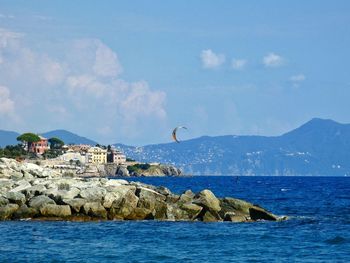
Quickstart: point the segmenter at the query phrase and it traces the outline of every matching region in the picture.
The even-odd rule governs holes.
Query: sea
[[[260,205],[278,215],[288,215],[289,220],[278,222],[262,221],[250,223],[241,223],[219,222],[214,223],[192,222],[126,221],[77,222],[7,221],[0,222],[0,262],[204,262],[350,262],[350,177],[267,177],[197,176],[195,177],[159,177],[127,178],[131,181],[139,181],[149,184],[168,187],[172,192],[181,193],[189,188],[196,192],[205,189],[211,189],[217,197],[233,197],[243,199]]]

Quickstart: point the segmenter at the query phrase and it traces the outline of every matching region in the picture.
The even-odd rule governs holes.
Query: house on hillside
[[[126,156],[120,151],[112,148],[108,153],[107,156],[107,161],[110,163],[120,164],[124,164],[126,161]]]
[[[107,150],[99,147],[92,147],[87,151],[86,156],[87,163],[96,164],[103,164],[107,163]]]
[[[49,146],[48,139],[41,136],[39,136],[40,140],[41,141],[31,143],[31,144],[29,148],[29,152],[30,152],[42,155],[45,151],[49,150]]]

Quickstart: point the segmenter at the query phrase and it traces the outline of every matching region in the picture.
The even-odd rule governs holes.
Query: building
[[[58,159],[63,161],[65,162],[69,162],[73,161],[73,162],[77,163],[78,161],[83,164],[86,162],[86,158],[85,155],[80,154],[82,153],[71,151],[73,150],[68,150],[67,152],[58,157]]]
[[[118,164],[122,164],[126,163],[126,156],[120,151],[115,149],[111,149],[109,153],[108,151],[108,162]]]
[[[87,163],[96,164],[103,164],[107,163],[107,151],[108,150],[97,147],[92,147],[87,151],[86,156]]]
[[[39,135],[40,141],[36,142],[30,144],[29,151],[30,152],[38,154],[42,154],[49,149],[49,146],[48,139],[45,138]]]

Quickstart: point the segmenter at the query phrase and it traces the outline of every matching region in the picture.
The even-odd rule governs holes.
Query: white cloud
[[[96,58],[95,63],[93,67],[94,71],[98,76],[109,77],[113,77],[118,75],[123,72],[122,71],[122,67],[120,64],[116,53],[114,52],[108,47],[101,42],[100,41],[97,43]]]
[[[291,81],[293,89],[294,88],[299,88],[300,85],[306,78],[304,74],[299,74],[291,76],[289,80]]]
[[[225,56],[222,54],[218,54],[214,53],[211,49],[207,49],[202,51],[200,57],[201,57],[202,63],[203,68],[211,69],[216,68],[223,64],[225,61]]]
[[[290,81],[295,82],[300,82],[304,81],[306,77],[304,76],[306,75],[300,74],[296,75],[294,75],[290,77]]]
[[[281,56],[271,52],[272,53],[267,54],[263,59],[263,64],[267,67],[278,67],[283,65],[284,64],[284,60]]]
[[[9,115],[13,114],[15,109],[15,105],[14,101],[10,98],[10,90],[5,86],[0,86],[0,115]]]
[[[64,43],[62,46],[52,45],[50,52],[38,51],[24,44],[24,35],[0,28],[0,78],[4,86],[0,86],[0,114],[7,117],[11,114],[21,120],[14,127],[0,123],[0,128],[7,127],[14,130],[26,130],[41,131],[60,127],[69,129],[95,132],[95,136],[107,137],[114,141],[118,135],[124,138],[140,138],[145,130],[152,131],[159,122],[163,123],[167,115],[165,108],[166,92],[152,89],[146,81],[125,81],[120,76],[123,70],[117,54],[113,50],[98,39],[82,39]],[[59,53],[59,57],[51,56]],[[6,87],[11,87],[11,91]],[[13,97],[9,95],[17,95]]]
[[[166,94],[161,91],[151,91],[146,81],[142,81],[128,85],[130,86],[129,91],[126,97],[121,103],[120,107],[122,111],[125,118],[129,121],[133,121],[140,117],[144,117],[151,116],[156,117],[162,119],[166,117],[166,112],[164,109]]]
[[[243,59],[232,59],[232,68],[236,70],[239,70],[244,69],[247,63],[247,60]]]

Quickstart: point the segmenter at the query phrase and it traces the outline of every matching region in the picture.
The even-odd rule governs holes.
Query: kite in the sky
[[[183,126],[179,126],[177,127],[173,130],[172,135],[173,140],[177,142],[177,143],[181,143],[180,142],[177,138],[177,130],[180,129],[187,129],[187,128]]]

